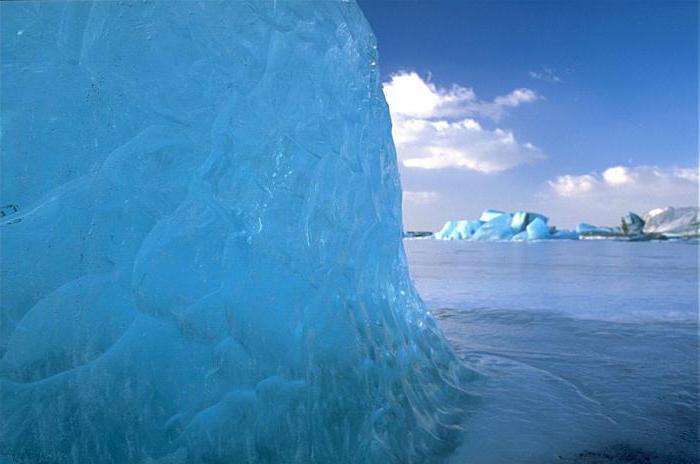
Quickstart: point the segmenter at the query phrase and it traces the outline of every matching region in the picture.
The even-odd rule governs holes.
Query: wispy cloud
[[[563,82],[561,78],[550,68],[544,66],[541,70],[537,71],[532,71],[534,70],[529,71],[529,75],[533,78],[539,80],[550,83],[559,83]]]
[[[419,205],[431,204],[436,202],[440,196],[437,192],[427,191],[403,191],[403,198],[405,202],[407,202]]]
[[[487,117],[494,120],[499,120],[504,114],[505,110],[536,101],[540,97],[535,91],[525,88],[518,88],[506,95],[496,97],[493,101],[486,101],[478,99],[473,89],[454,84],[448,89],[438,87],[429,80],[425,80],[415,72],[400,72],[391,76],[390,81],[384,84],[384,92],[391,109],[392,116],[399,116],[411,118],[446,118]]]
[[[507,110],[535,101],[540,98],[534,91],[524,88],[516,89],[506,95],[500,96],[491,101],[480,100],[471,88],[454,85],[447,89],[438,87],[428,80],[424,80],[416,72],[402,72],[392,76],[389,82],[384,84],[384,92],[390,109],[393,125],[393,134],[399,158],[405,167],[428,169],[460,168],[486,173],[499,172],[543,158],[543,153],[532,144],[519,142],[512,131],[500,128],[490,129],[484,128],[476,118],[488,118],[495,121],[500,120]]]

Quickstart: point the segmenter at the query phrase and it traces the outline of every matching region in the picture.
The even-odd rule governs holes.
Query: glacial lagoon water
[[[413,280],[459,357],[481,376],[467,387],[472,396],[460,447],[447,462],[451,464],[552,463],[698,463],[698,242],[634,243],[606,241],[572,241],[525,243],[484,243],[459,241],[405,240]]]

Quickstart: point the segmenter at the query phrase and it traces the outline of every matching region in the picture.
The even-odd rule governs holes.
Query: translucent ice
[[[528,240],[528,235],[527,230],[524,230],[514,235],[511,239],[513,241],[524,241]]]
[[[387,108],[381,92],[374,37],[354,2],[173,1],[146,3],[114,2],[2,2],[2,235],[0,359],[0,461],[63,463],[339,463],[432,462],[451,447],[464,375],[410,283],[401,239],[400,188]]]
[[[514,212],[511,222],[511,228],[516,232],[520,232],[524,230],[527,225],[528,221],[527,213],[522,211]]]
[[[550,234],[549,229],[544,220],[539,217],[535,217],[527,226],[524,230],[518,233],[512,237],[512,240],[517,241],[536,240],[540,240],[552,238],[563,239],[577,239],[578,235],[569,231],[558,231],[554,234]]]
[[[483,222],[479,220],[459,220],[455,228],[458,233],[460,239],[466,239],[471,238],[476,231],[483,225]]]
[[[547,224],[539,217],[538,217],[528,224],[526,228],[527,236],[528,240],[538,240],[545,239],[549,237],[549,230]]]
[[[473,235],[473,240],[509,240],[515,235],[511,225],[512,215],[507,213],[501,213],[481,226]]]
[[[504,214],[507,214],[502,211],[488,209],[484,211],[483,211],[479,218],[480,221],[484,222],[488,222]]]
[[[471,238],[476,230],[482,226],[483,222],[476,220],[460,220],[456,221],[447,221],[439,231],[434,234],[434,238],[442,240],[462,240]]]
[[[548,222],[548,218],[546,216],[536,213],[522,211],[514,212],[511,222],[511,226],[515,232],[519,232],[524,231],[527,226],[536,218],[540,218],[545,224]]]
[[[450,240],[455,235],[454,233],[455,225],[456,221],[447,221],[440,230],[434,233],[434,238],[442,240]]]

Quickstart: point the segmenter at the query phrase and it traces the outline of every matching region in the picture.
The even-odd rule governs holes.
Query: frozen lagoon
[[[475,398],[465,422],[463,443],[448,463],[693,463],[698,462],[698,242],[641,243],[556,241],[532,243],[405,240],[411,273],[420,293],[460,357],[483,376],[468,387]]]

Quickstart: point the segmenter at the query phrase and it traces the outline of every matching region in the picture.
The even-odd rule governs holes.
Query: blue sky
[[[627,209],[642,213],[656,206],[698,204],[698,5],[694,2],[664,1],[553,1],[359,1],[377,37],[382,77],[391,111],[404,191],[404,220],[408,229],[435,229],[448,219],[476,217],[485,207],[537,210],[549,215],[555,225],[571,226],[581,221],[613,225]]]

